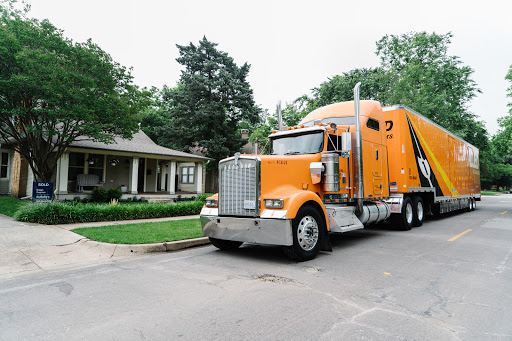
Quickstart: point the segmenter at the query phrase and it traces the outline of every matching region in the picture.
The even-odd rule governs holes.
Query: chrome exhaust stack
[[[357,215],[363,213],[364,188],[363,169],[362,142],[362,138],[360,118],[360,90],[361,82],[358,82],[354,88],[355,121],[354,155],[353,162],[352,161],[354,172],[355,170],[353,185],[354,183],[354,197],[357,201]]]

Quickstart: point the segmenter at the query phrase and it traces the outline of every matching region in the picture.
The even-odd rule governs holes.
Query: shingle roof
[[[91,141],[90,139],[84,138],[79,138],[71,143],[70,147],[97,149],[113,151],[131,152],[136,153],[151,154],[186,158],[208,160],[209,158],[179,151],[160,146],[153,142],[143,131],[140,131],[134,134],[132,140],[125,139],[118,137],[115,138],[115,143],[109,144]]]

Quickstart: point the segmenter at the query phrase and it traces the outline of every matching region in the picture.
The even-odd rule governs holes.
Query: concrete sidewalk
[[[81,227],[125,224],[129,223],[152,222],[199,218],[199,215],[191,216],[138,220],[57,225],[44,225],[19,222],[7,216],[0,215],[0,278],[6,278],[29,272],[45,271],[57,267],[77,265],[98,262],[107,262],[120,257],[125,257],[140,253],[173,251],[185,248],[209,243],[208,238],[200,238],[166,243],[129,245],[104,243],[92,241],[69,230]]]

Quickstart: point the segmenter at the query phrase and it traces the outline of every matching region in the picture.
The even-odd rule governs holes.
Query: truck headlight
[[[265,207],[268,208],[282,208],[283,206],[283,199],[265,199]]]
[[[206,199],[205,202],[206,207],[213,208],[218,207],[218,200],[214,199]]]

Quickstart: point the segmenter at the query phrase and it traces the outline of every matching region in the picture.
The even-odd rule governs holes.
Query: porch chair
[[[77,188],[79,192],[83,192],[84,191],[84,187],[102,187],[103,185],[104,184],[99,181],[99,176],[94,174],[78,174],[77,177]]]

